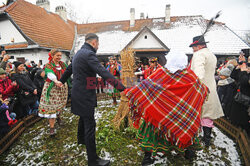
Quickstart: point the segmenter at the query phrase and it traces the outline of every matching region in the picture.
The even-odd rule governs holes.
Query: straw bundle
[[[134,86],[136,83],[136,78],[134,74],[135,64],[134,54],[135,54],[134,50],[130,48],[126,49],[121,52],[121,60],[120,58],[122,68],[121,73],[121,79],[123,84],[128,88]],[[128,117],[130,111],[129,108],[128,99],[125,95],[121,95],[121,101],[116,115],[113,120],[114,124],[114,125],[116,128],[120,128],[121,124],[122,124],[123,120],[128,120],[129,125],[132,126],[132,122],[131,118]]]

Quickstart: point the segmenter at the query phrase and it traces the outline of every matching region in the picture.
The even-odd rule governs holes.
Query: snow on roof
[[[154,34],[169,48],[179,49],[177,50],[183,51],[187,54],[192,54],[193,52],[189,46],[192,42],[194,36],[201,35],[204,30],[207,20],[200,16],[196,17],[183,17],[176,21],[171,23],[171,26],[164,28],[162,25],[154,26],[151,29]],[[241,49],[250,48],[240,37],[225,25],[221,23],[216,23],[205,36],[205,40],[209,42],[208,47],[214,54],[221,55],[238,55]],[[131,31],[133,32],[119,30],[117,31],[112,30],[104,32],[96,33],[99,37],[99,47],[98,54],[118,54],[140,31]],[[76,50],[79,50],[81,46],[84,42],[85,36],[79,34],[76,46]]]
[[[205,40],[209,42],[210,43],[207,43],[208,48],[215,54],[220,55],[231,55],[238,54],[242,48],[249,48],[249,46],[239,37],[232,31],[227,27],[224,25],[215,25],[205,36]],[[183,51],[187,54],[191,54],[193,53],[192,49],[188,46],[193,42],[192,40],[194,36],[196,36],[201,35],[201,34],[203,30],[200,26],[195,26],[191,25],[193,26],[182,26],[170,29],[161,30],[155,29],[151,30],[156,36],[171,49],[172,48],[177,49]]]
[[[138,32],[133,32],[115,31],[108,31],[110,32],[98,33],[97,34],[99,38],[99,48],[97,54],[119,54],[126,45],[135,37]],[[75,51],[79,50],[84,43],[85,39],[85,36],[78,36],[76,47]]]

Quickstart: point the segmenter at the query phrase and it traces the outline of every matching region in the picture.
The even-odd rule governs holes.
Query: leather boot
[[[50,128],[50,134],[49,132],[50,136],[54,136],[55,135],[55,131],[54,128]]]
[[[194,151],[190,149],[186,149],[185,152],[185,153],[184,157],[189,160],[192,160],[196,155]]]
[[[210,146],[211,134],[212,128],[208,127],[205,127],[204,125],[203,129],[203,133],[204,133],[202,141],[204,142],[206,147],[209,147]]]
[[[146,166],[150,165],[154,163],[154,159],[151,158],[152,154],[151,152],[145,152],[144,158],[143,158],[142,162],[142,166]]]
[[[110,164],[110,160],[104,160],[98,157],[98,158],[92,161],[88,161],[88,166],[109,166]]]
[[[113,99],[113,105],[116,106],[117,104],[116,97],[112,97]]]
[[[64,125],[62,120],[60,116],[60,113],[57,117],[57,121],[59,126],[63,126]]]

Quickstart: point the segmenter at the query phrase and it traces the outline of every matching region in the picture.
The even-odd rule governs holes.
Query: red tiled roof
[[[69,20],[66,23],[59,15],[49,12],[44,9],[23,0],[17,0],[5,9],[5,13],[6,11],[18,26],[25,35],[41,47],[56,48],[67,50],[71,50],[73,45],[75,33],[75,23]]]
[[[78,34],[94,33],[108,31],[115,30],[132,31],[139,31],[142,27],[147,26],[148,26],[152,23],[152,19],[143,19],[141,20],[137,20],[135,21],[135,25],[134,27],[130,27],[130,21],[128,20],[122,21],[104,22],[95,23],[83,24],[78,24],[77,26]]]
[[[147,26],[149,28],[158,27],[162,27],[160,28],[165,29],[171,27],[171,24],[167,23],[164,22],[165,18],[163,17],[159,17],[161,18],[155,18],[139,19],[135,20],[135,25],[134,27],[130,27],[130,20],[121,21],[105,22],[92,23],[84,24],[78,24],[77,27],[77,33],[81,35],[81,34],[94,33],[98,33],[108,31],[120,30],[125,31],[140,31],[143,27]],[[191,21],[193,19],[191,18],[201,17],[203,16],[199,15],[197,16],[173,16],[170,18],[170,22],[173,23],[178,21],[184,18],[190,18]],[[216,24],[223,24],[225,23],[216,22]],[[162,21],[157,21],[157,20],[161,20]],[[210,20],[205,20],[208,21]]]
[[[28,44],[14,44],[12,45],[7,45],[6,44],[5,49],[9,49],[20,48],[27,48],[28,46]]]

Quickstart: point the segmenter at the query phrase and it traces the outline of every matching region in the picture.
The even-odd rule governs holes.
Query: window
[[[146,36],[145,34],[144,39],[147,39],[147,35]]]

